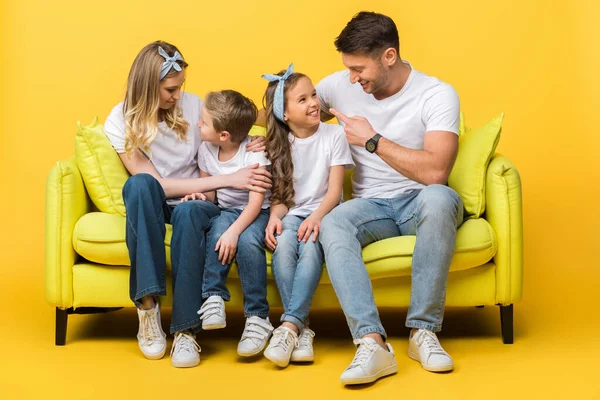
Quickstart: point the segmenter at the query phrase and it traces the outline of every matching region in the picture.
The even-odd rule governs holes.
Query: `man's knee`
[[[435,216],[444,217],[452,216],[458,219],[462,218],[463,203],[456,191],[449,187],[444,185],[435,184],[425,187],[418,196],[419,206],[419,210],[422,216],[437,217]]]

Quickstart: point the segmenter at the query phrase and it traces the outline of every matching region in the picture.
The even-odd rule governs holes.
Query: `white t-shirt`
[[[316,85],[316,89],[321,102],[321,108],[327,112],[331,106],[349,117],[360,116],[367,118],[376,132],[387,139],[407,148],[420,150],[424,149],[424,136],[427,131],[448,131],[458,134],[460,104],[457,93],[451,86],[435,78],[410,68],[411,72],[405,85],[399,92],[383,100],[376,100],[372,94],[365,93],[359,83],[351,84],[348,70],[340,71],[326,77]],[[364,147],[350,146],[356,166],[353,176],[353,198],[391,198],[412,189],[424,188],[424,185],[409,179],[393,169],[376,154],[369,153]]]
[[[200,118],[202,101],[198,96],[188,93],[182,93],[178,103],[182,108],[184,118],[189,124],[185,142],[179,139],[175,131],[168,129],[166,122],[160,122],[158,126],[159,132],[150,146],[150,154],[142,150],[163,178],[196,178],[200,176],[197,158],[198,151],[201,141],[199,134],[199,129],[196,123]],[[106,120],[104,127],[105,133],[117,153],[125,153],[125,121],[123,111],[123,101],[113,108]]]
[[[213,176],[234,173],[241,169],[258,163],[260,166],[271,165],[270,161],[265,157],[263,152],[248,152],[246,146],[252,139],[248,137],[240,143],[239,148],[236,154],[232,159],[222,162],[218,158],[220,147],[214,144],[207,142],[202,142],[199,150],[198,163],[199,169]],[[232,208],[243,209],[247,206],[249,199],[249,192],[244,190],[240,190],[229,188],[226,188],[217,190],[217,198],[219,207],[224,208]],[[268,208],[270,204],[270,192],[266,191],[262,207],[263,209]]]
[[[294,198],[295,206],[289,210],[289,214],[307,217],[318,208],[327,193],[330,167],[342,165],[349,169],[354,166],[350,150],[343,128],[338,125],[320,123],[319,129],[311,136],[307,138],[298,138],[289,133],[289,138],[291,145],[291,153],[294,167],[293,180],[295,194]]]

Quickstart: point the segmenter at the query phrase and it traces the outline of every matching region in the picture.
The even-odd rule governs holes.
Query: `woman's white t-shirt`
[[[162,178],[197,178],[201,176],[198,167],[198,152],[201,142],[199,134],[199,129],[196,123],[200,118],[202,100],[196,95],[182,92],[178,103],[182,109],[184,118],[189,124],[185,141],[181,140],[173,130],[169,129],[165,122],[160,122],[158,126],[158,134],[150,146],[150,152],[148,153],[142,150],[152,163]],[[114,107],[107,118],[104,127],[105,133],[117,153],[125,153],[125,121],[123,111],[123,101]]]
[[[291,145],[291,151],[294,168],[293,181],[295,194],[294,199],[295,206],[289,210],[288,214],[307,217],[319,207],[326,195],[328,188],[330,167],[341,165],[348,169],[354,166],[348,143],[345,136],[344,129],[338,125],[320,123],[318,130],[311,136],[307,138],[299,138],[290,133],[289,138]]]

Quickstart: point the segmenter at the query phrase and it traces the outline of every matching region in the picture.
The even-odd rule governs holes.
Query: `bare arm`
[[[206,192],[204,193],[206,200],[211,202],[214,203],[215,203],[216,197],[216,193],[213,189],[213,191]],[[207,178],[211,176],[210,174],[206,172],[201,170],[200,173],[200,177],[203,178]]]
[[[270,250],[274,251],[277,245],[277,241],[274,234],[280,235],[283,229],[282,218],[286,215],[289,210],[284,204],[279,203],[271,206],[270,213],[270,218],[267,226],[265,232],[265,243]]]

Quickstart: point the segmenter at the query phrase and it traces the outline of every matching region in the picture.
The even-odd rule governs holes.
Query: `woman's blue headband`
[[[160,80],[162,80],[172,68],[179,72],[182,70],[181,66],[176,61],[184,61],[184,60],[178,51],[175,51],[173,56],[171,58],[163,48],[159,46],[158,48],[158,52],[165,60],[161,67],[160,76]]]

